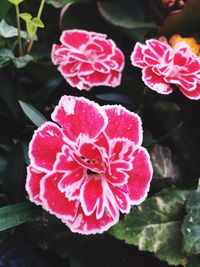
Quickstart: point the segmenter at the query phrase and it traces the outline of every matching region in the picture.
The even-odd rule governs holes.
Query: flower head
[[[131,205],[139,204],[146,198],[152,175],[152,168],[148,153],[145,148],[141,147],[142,137],[142,130],[140,117],[118,105],[108,106],[101,106],[82,97],[63,96],[52,114],[52,119],[57,123],[49,122],[44,123],[34,134],[29,147],[30,165],[28,168],[28,173],[26,187],[30,200],[39,205],[62,220],[72,231],[84,234],[101,233],[117,223],[119,219],[119,213],[129,213]]]
[[[200,59],[193,52],[191,46],[188,45],[188,43],[181,39],[181,41],[176,43],[173,48],[167,43],[159,40],[151,39],[146,41],[146,44],[137,43],[134,48],[133,52],[131,56],[132,65],[142,68],[142,78],[145,84],[150,88],[162,94],[170,94],[172,91],[172,84],[176,85],[185,96],[191,99],[200,99]]]
[[[121,73],[124,66],[124,56],[120,50],[112,40],[106,39],[107,35],[103,34],[81,30],[68,30],[63,32],[60,39],[61,45],[54,44],[52,50],[52,60],[55,65],[59,65],[58,69],[66,80],[72,87],[76,87],[81,90],[84,89],[88,90],[94,86],[108,86],[115,87],[120,85],[121,77]]]

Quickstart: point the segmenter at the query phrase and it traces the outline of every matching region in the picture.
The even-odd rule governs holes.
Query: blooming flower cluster
[[[52,60],[55,65],[59,65],[58,69],[70,85],[77,88],[81,90],[84,89],[88,90],[94,86],[106,86],[115,87],[119,85],[121,80],[121,72],[124,66],[124,57],[120,49],[116,47],[115,43],[111,39],[106,39],[107,35],[93,32],[89,32],[82,30],[69,30],[63,32],[60,39],[62,45],[54,45],[52,51]]]
[[[142,129],[140,117],[119,105],[107,106],[101,106],[82,97],[63,96],[52,114],[52,119],[57,123],[51,122],[46,122],[35,132],[31,141],[29,149],[30,165],[28,168],[28,175],[26,185],[26,189],[29,195],[31,201],[39,205],[62,220],[72,231],[84,234],[101,233],[109,228],[118,222],[120,213],[129,213],[132,205],[141,203],[146,198],[152,176],[152,168],[148,152],[141,146],[142,140]]]
[[[199,54],[199,46],[190,46],[191,42],[190,38],[185,41],[184,38],[179,37],[171,40],[172,46],[165,42],[159,40],[151,39],[146,41],[146,44],[137,43],[134,48],[133,52],[131,56],[132,65],[142,68],[142,78],[145,84],[150,88],[162,94],[170,94],[172,91],[172,84],[176,85],[185,96],[191,99],[197,100],[200,99],[200,60],[198,56],[193,52],[197,50]]]

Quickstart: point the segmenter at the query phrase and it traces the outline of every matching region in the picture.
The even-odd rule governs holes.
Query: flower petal
[[[195,100],[199,100],[200,98],[200,83],[198,83],[195,89],[191,91],[189,91],[183,88],[184,87],[179,87],[180,91],[187,97],[190,99]]]
[[[40,183],[42,179],[45,175],[46,174],[35,169],[30,165],[27,169],[26,189],[27,193],[28,191],[30,201],[34,202],[37,205],[42,205],[42,201],[40,198]]]
[[[58,184],[62,178],[64,173],[58,172],[52,172],[54,173],[47,174],[43,179],[41,183],[41,192],[40,196],[44,204],[44,208],[49,212],[59,218],[64,219],[74,219],[76,215],[79,202],[75,200],[70,201],[65,197],[65,193],[59,191],[58,186]]]
[[[57,153],[61,152],[62,151],[62,147],[64,143],[63,139],[63,135],[60,129],[55,123],[47,122],[41,126],[41,127],[36,130],[33,136],[29,146],[29,158],[30,156],[32,166],[40,170],[45,172],[49,171],[53,169],[54,161],[55,163]]]
[[[152,171],[153,173],[152,166],[150,160],[149,155],[146,149],[142,147],[138,149],[134,152],[133,169],[129,174],[131,176],[129,177],[127,186],[128,188],[129,196],[132,205],[139,204],[145,199],[149,190],[150,183],[152,178]]]
[[[117,223],[119,219],[113,219],[113,218],[109,213],[109,212],[105,210],[104,213],[100,219],[98,219],[97,220],[96,215],[94,212],[92,215],[88,216],[85,215],[81,207],[79,207],[76,218],[73,220],[69,220],[63,221],[71,230],[73,232],[82,234],[86,234],[86,235],[90,234],[103,233],[103,232],[108,230],[109,228]]]
[[[171,85],[167,82],[165,82],[164,77],[165,76],[158,75],[154,72],[153,72],[151,67],[147,67],[142,70],[142,79],[147,86],[153,90],[159,92],[157,93],[165,94],[169,94],[173,91]]]
[[[135,145],[141,145],[142,141],[142,130],[141,121],[140,117],[136,114],[132,112],[129,111],[121,106],[117,105],[112,105],[114,106],[104,106],[104,111],[105,109],[108,119],[108,125],[106,129],[105,128],[105,132],[110,139],[117,138],[126,138],[135,143]]]
[[[79,48],[83,45],[86,45],[88,43],[90,36],[87,31],[81,30],[74,29],[76,30],[69,30],[63,31],[62,35],[61,36],[60,40],[62,44],[70,48],[70,47],[76,49],[81,49]]]
[[[116,186],[110,185],[110,187],[114,196],[116,203],[118,207],[122,213],[129,213],[131,208],[130,202],[127,192],[126,186],[122,187],[124,186]]]
[[[89,175],[87,179],[84,183],[81,189],[80,196],[81,205],[85,214],[85,215],[89,216],[93,214],[95,211],[97,219],[101,218],[104,212],[105,206],[104,201],[105,199],[103,185],[103,181],[101,175],[97,175],[93,174],[95,175]]]
[[[135,66],[142,68],[146,66],[146,63],[144,61],[144,54],[143,52],[145,48],[146,50],[146,46],[138,42],[135,45],[135,46],[130,58],[131,58],[132,65]]]
[[[66,137],[73,141],[76,141],[78,137],[84,135],[91,139],[95,139],[105,128],[107,124],[107,119],[106,115],[99,105],[82,97],[63,96],[59,102],[58,106],[55,109],[52,115],[52,119],[62,126],[64,133]]]

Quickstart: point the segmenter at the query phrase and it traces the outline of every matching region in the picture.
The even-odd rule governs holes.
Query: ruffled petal
[[[63,135],[60,129],[55,123],[47,122],[41,126],[41,127],[36,130],[33,136],[29,146],[29,155],[31,162],[32,166],[42,171],[46,172],[52,170],[53,168],[54,163],[56,159],[57,153],[61,152],[63,144],[64,144]]]
[[[101,218],[104,212],[105,206],[104,201],[105,199],[103,185],[103,181],[101,175],[97,175],[93,174],[95,175],[89,175],[87,179],[84,183],[81,189],[80,196],[81,205],[85,214],[85,215],[89,216],[93,214],[95,211],[97,219]]]
[[[200,83],[198,83],[195,89],[191,91],[189,91],[183,88],[184,87],[179,87],[180,91],[187,97],[190,99],[195,100],[199,100],[200,98]]]
[[[146,46],[138,42],[135,45],[135,46],[130,58],[133,66],[136,66],[142,68],[146,66],[146,63],[144,61],[144,54],[143,52],[146,48]]]
[[[25,188],[26,186],[26,191],[28,192],[30,201],[34,202],[37,205],[42,205],[42,201],[40,198],[40,183],[42,179],[45,175],[45,173],[37,170],[30,165],[27,169],[27,176],[26,183]]]
[[[62,126],[63,131],[67,138],[73,141],[76,141],[78,137],[84,135],[91,139],[95,139],[105,128],[107,124],[107,119],[106,115],[99,105],[82,97],[63,96],[59,102],[58,106],[57,106],[52,114],[52,119]]]
[[[71,30],[63,31],[62,35],[61,36],[60,40],[62,44],[69,48],[80,49],[80,48],[82,45],[86,45],[88,43],[90,36],[88,32],[83,30],[79,30],[75,29],[76,30]]]
[[[137,149],[134,154],[133,166],[133,170],[129,172],[130,177],[129,177],[127,185],[129,196],[132,205],[136,204],[140,204],[147,196],[147,195],[152,177],[152,171],[153,173],[152,166],[150,160],[149,155],[146,149],[142,147],[138,149]]]
[[[96,218],[96,214],[94,213],[89,216],[86,216],[81,207],[79,207],[76,218],[73,220],[62,221],[71,229],[72,232],[83,234],[87,234],[85,235],[92,234],[103,233],[103,232],[108,230],[109,228],[117,223],[119,219],[115,219],[111,216],[107,210],[104,211],[104,213],[100,219],[98,219]]]
[[[62,178],[64,174],[64,173],[59,172],[55,172],[53,173],[48,174],[42,179],[41,186],[41,191],[40,196],[44,204],[44,208],[49,212],[57,217],[61,219],[74,219],[76,215],[79,203],[79,201],[73,200],[69,201],[67,197],[66,199],[65,193],[59,191],[58,186],[58,184]]]
[[[140,145],[142,142],[142,130],[141,121],[140,117],[136,114],[132,112],[129,111],[121,106],[117,105],[112,105],[114,106],[104,106],[104,111],[105,109],[108,119],[108,125],[106,129],[105,128],[105,132],[110,139],[117,138],[126,138],[135,143],[135,145]]]
[[[165,94],[169,94],[173,91],[171,85],[167,82],[164,80],[164,76],[162,75],[158,75],[154,72],[153,71],[151,67],[147,67],[142,70],[142,79],[147,86],[153,90],[159,92],[157,93]]]

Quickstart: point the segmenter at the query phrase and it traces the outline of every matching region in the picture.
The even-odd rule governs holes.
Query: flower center
[[[97,57],[97,55],[95,51],[93,50],[86,50],[84,53],[86,57],[87,57],[89,61],[94,62],[96,61]]]

